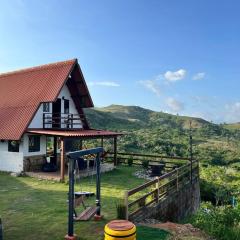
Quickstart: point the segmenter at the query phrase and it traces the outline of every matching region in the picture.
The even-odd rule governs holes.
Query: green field
[[[63,238],[67,231],[67,202],[66,204],[68,184],[57,183],[48,181],[41,181],[27,177],[12,177],[4,173],[0,173],[0,216],[2,217],[4,228],[4,240],[24,240],[28,239],[49,240],[59,240]],[[115,203],[122,197],[125,190],[141,184],[144,180],[133,177],[132,174],[136,169],[134,167],[130,168],[121,166],[111,172],[103,174],[101,187],[102,195],[102,213],[104,216],[104,220],[97,222],[92,221],[86,222],[79,222],[75,224],[75,232],[82,240],[86,239],[91,240],[103,239],[103,229],[105,224],[116,217]],[[90,191],[95,191],[94,179],[86,178],[82,180],[81,189],[78,183],[75,190]],[[148,231],[153,231],[150,229],[140,229],[140,233],[143,237],[148,235]],[[166,233],[162,232],[157,239],[166,239]],[[94,203],[94,196],[90,201]]]

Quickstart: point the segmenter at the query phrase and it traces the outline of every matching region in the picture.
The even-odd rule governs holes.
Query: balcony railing
[[[74,114],[56,113],[43,113],[43,128],[65,129],[82,128],[83,123],[82,122],[85,118],[84,114]]]

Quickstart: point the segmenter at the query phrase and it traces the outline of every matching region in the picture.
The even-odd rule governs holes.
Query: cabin
[[[74,142],[78,142],[78,149],[82,148],[81,142],[86,139],[101,139],[102,144],[104,138],[113,138],[114,160],[116,164],[117,158],[117,137],[121,134],[115,132],[91,128],[84,113],[84,108],[90,108],[94,107],[88,88],[77,59],[65,61],[19,70],[0,74],[0,171],[18,172],[39,171],[48,160],[58,168],[61,180],[64,180],[67,165],[65,155],[67,151],[71,151]],[[50,154],[47,150],[50,141],[52,144],[52,150]]]

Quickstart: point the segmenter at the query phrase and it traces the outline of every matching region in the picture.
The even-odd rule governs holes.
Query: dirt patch
[[[162,229],[168,231],[172,234],[172,236],[171,240],[213,240],[213,238],[211,238],[204,233],[204,232],[197,228],[195,228],[190,224],[180,224],[169,222],[165,222],[167,223],[148,224],[143,224],[146,225],[147,225],[151,227]]]

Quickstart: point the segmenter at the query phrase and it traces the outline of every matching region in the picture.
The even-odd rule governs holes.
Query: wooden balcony
[[[85,119],[85,115],[83,114],[74,114],[56,113],[43,113],[43,127],[44,129],[48,128],[55,129],[77,129],[82,128],[83,123],[82,123]]]

